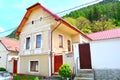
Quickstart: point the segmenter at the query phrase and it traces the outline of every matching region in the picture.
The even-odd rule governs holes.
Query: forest
[[[102,31],[114,28],[120,27],[120,2],[118,1],[112,1],[108,0],[110,1],[105,0],[104,2],[101,2],[97,4],[90,6],[77,10],[65,15],[65,16],[62,17],[73,25],[75,26],[85,33],[91,33],[95,32]]]

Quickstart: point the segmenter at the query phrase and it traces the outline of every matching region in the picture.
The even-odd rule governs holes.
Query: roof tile
[[[115,28],[115,29],[103,31],[89,34],[86,35],[89,37],[93,40],[100,40],[105,39],[116,38],[120,37],[120,28]]]
[[[7,50],[12,51],[19,51],[19,41],[17,41],[17,40],[5,37],[1,38],[0,39],[0,40],[7,49]]]

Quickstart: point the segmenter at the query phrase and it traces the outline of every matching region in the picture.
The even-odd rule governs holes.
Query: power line
[[[98,2],[100,0],[93,0],[95,1],[91,1],[77,6],[64,10],[57,13],[55,14],[60,14],[65,12],[73,10],[77,8],[79,8],[83,6],[87,6],[92,3]],[[14,28],[9,29],[3,32],[0,32],[0,34],[10,31],[14,29],[14,30],[18,27],[14,27]],[[45,19],[51,17],[51,15],[49,16],[42,17],[42,20],[44,18]],[[41,20],[41,18],[39,19],[34,20],[34,22],[39,21],[37,20]],[[28,22],[30,23],[26,23],[29,24],[33,22]]]
[[[14,27],[14,28],[9,29],[2,32],[0,32],[0,34],[8,32],[17,28],[18,27]]]

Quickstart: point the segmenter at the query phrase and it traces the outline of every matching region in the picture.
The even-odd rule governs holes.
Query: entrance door
[[[55,55],[54,58],[54,72],[58,72],[58,71],[60,67],[63,63],[63,60],[62,55]]]
[[[80,68],[83,69],[91,69],[92,68],[91,65],[91,58],[90,49],[90,45],[88,44],[79,44],[79,50],[80,64]]]
[[[13,63],[13,73],[16,74],[17,72],[17,60],[14,60]]]

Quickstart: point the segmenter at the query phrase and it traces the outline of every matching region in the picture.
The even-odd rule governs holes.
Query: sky
[[[0,0],[0,37],[1,37],[5,36],[9,34],[18,27],[22,19],[26,12],[26,9],[31,6],[38,2],[42,4],[45,7],[54,13],[56,13],[72,8],[77,6],[81,6],[77,8],[88,6],[87,5],[95,4],[93,3],[97,3],[102,0]],[[77,9],[76,7],[75,9],[65,12],[61,14],[57,14],[60,16],[62,16],[68,13]],[[85,4],[87,3],[91,3],[83,6],[81,5]]]

